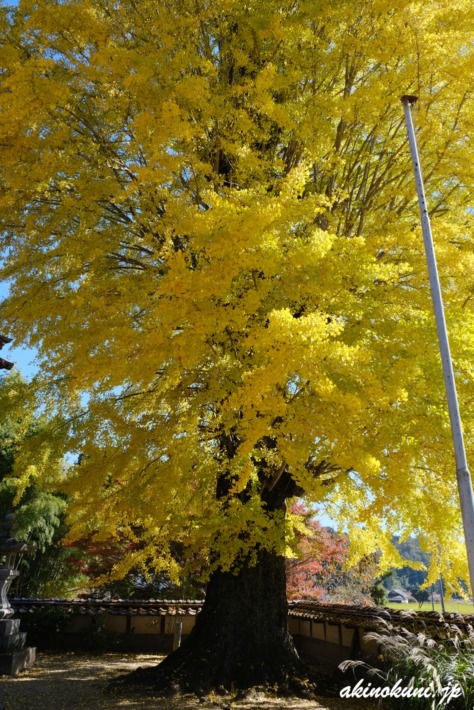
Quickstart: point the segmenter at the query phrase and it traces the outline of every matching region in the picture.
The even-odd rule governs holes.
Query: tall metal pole
[[[403,104],[416,183],[426,258],[441,357],[455,455],[457,480],[468,561],[471,591],[474,595],[474,499],[470,473],[468,468],[465,449],[460,415],[450,351],[442,298],[429,216],[427,208],[422,175],[411,111],[411,107],[417,100],[416,96],[404,95],[401,100]]]
[[[439,583],[440,594],[441,610],[444,615],[446,611],[444,600],[444,591],[443,578],[441,573],[439,579],[438,583]]]

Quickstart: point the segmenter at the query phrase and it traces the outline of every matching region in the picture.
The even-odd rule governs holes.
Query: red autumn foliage
[[[348,541],[345,536],[335,532],[329,528],[325,528],[313,517],[313,513],[300,502],[293,506],[293,511],[305,516],[307,526],[311,532],[311,536],[302,536],[299,545],[299,558],[287,560],[287,593],[289,599],[308,599],[322,601],[357,603],[372,603],[369,592],[377,573],[377,566],[373,556],[367,556],[355,567],[347,568],[345,564],[348,551]]]

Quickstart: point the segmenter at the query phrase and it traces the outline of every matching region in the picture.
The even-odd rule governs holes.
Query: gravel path
[[[194,698],[162,699],[146,693],[134,687],[111,691],[108,685],[109,681],[140,666],[155,665],[161,660],[162,656],[131,654],[106,654],[98,656],[68,653],[38,653],[36,666],[15,678],[0,676],[0,710],[78,710],[82,708],[89,710],[101,710],[119,708],[130,710],[217,710],[221,708],[227,710],[276,710],[280,708],[287,710],[362,710],[368,707],[366,700],[365,704],[336,698],[321,698],[321,702],[297,700],[271,699],[256,695],[244,701],[233,702],[222,698],[201,702]]]

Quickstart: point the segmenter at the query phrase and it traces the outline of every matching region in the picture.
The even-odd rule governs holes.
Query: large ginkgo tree
[[[286,500],[299,496],[322,504],[352,530],[352,558],[380,550],[382,567],[398,561],[390,536],[415,532],[433,559],[432,578],[441,564],[448,583],[466,576],[449,428],[400,95],[418,94],[416,117],[469,450],[472,446],[474,337],[473,150],[474,98],[472,94],[474,9],[469,1],[251,0],[21,0],[17,8],[2,8],[0,34],[0,228],[2,272],[11,289],[0,310],[2,332],[39,350],[40,373],[32,383],[57,408],[50,435],[16,459],[20,488],[36,477],[49,477],[49,451],[80,451],[82,462],[59,481],[71,497],[71,537],[136,542],[114,571],[117,576],[136,566],[176,575],[179,571],[173,551],[179,546],[185,574],[197,573],[209,580],[206,601],[192,637],[157,670],[157,678],[193,689],[285,682],[303,672],[287,630],[284,561],[303,531],[299,517],[286,512]]]

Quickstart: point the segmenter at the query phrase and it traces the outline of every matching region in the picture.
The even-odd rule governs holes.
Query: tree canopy
[[[474,333],[471,228],[474,98],[466,80],[474,71],[472,37],[474,14],[469,1],[370,0],[364,4],[341,0],[197,0],[192,4],[178,0],[20,0],[18,8],[2,7],[0,35],[3,68],[0,77],[0,226],[3,276],[12,287],[1,308],[1,331],[39,350],[41,372],[31,384],[56,403],[55,447],[83,453],[82,462],[61,481],[71,498],[72,536],[102,540],[118,535],[141,543],[114,569],[117,576],[139,563],[177,574],[170,542],[186,550],[187,571],[234,568],[256,549],[287,553],[302,522],[271,499],[303,495],[310,501],[321,502],[352,531],[353,557],[382,549],[387,567],[398,560],[391,534],[417,533],[424,548],[440,551],[446,580],[466,576],[449,428],[400,95],[418,94],[416,117],[469,449],[472,453]],[[29,450],[29,466],[17,471],[24,487],[46,467],[40,451]]]

